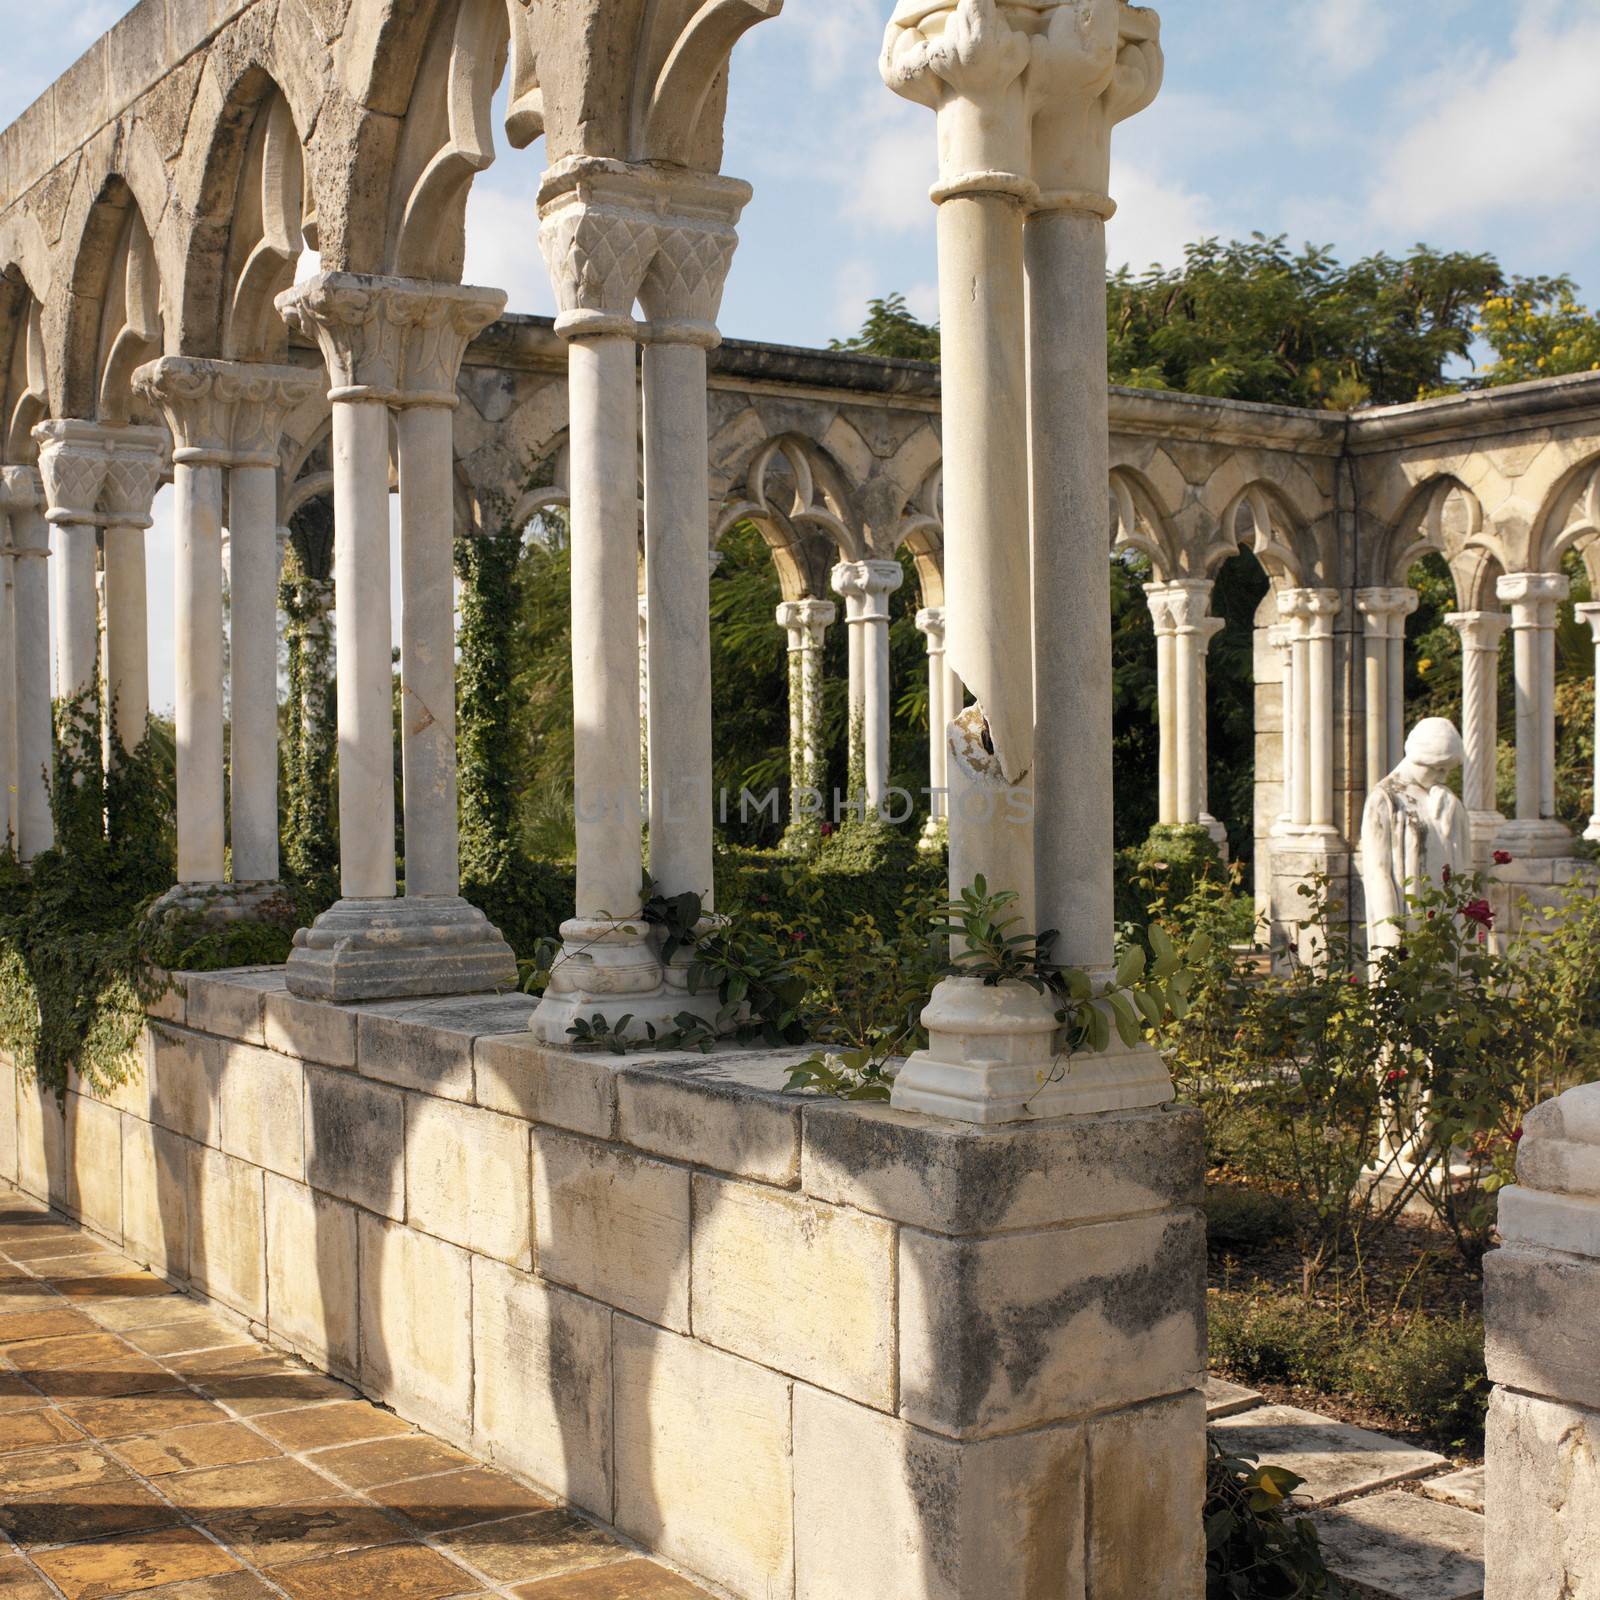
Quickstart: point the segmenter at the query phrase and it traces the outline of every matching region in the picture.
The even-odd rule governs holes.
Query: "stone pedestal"
[[[1500,1195],[1499,1226],[1503,1245],[1485,1260],[1486,1355],[1493,1392],[1486,1436],[1486,1541],[1485,1600],[1528,1600],[1545,1596],[1589,1600],[1600,1594],[1600,1270],[1600,1085],[1588,1085],[1544,1104],[1527,1116],[1518,1155],[1518,1184]]]

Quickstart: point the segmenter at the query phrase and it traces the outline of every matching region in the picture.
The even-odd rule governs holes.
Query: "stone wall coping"
[[[678,1052],[611,1054],[545,1046],[525,1028],[534,1001],[520,993],[336,1005],[298,999],[285,991],[281,967],[180,976],[185,1005],[163,1005],[159,1026],[279,1052],[318,1068],[629,1147],[651,1158],[782,1189],[933,1233],[954,1236],[1030,1232],[1199,1206],[1200,1141],[1200,1115],[1190,1107],[1173,1107],[982,1127],[869,1104],[781,1092],[790,1070],[808,1052],[804,1046],[769,1051],[731,1043],[703,1055]]]

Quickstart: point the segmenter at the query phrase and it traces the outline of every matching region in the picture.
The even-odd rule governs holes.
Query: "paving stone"
[[[174,1473],[244,1463],[279,1453],[274,1445],[252,1429],[232,1421],[177,1428],[146,1437],[136,1436],[118,1441],[114,1447],[116,1455],[131,1469],[150,1479]]]
[[[427,1533],[499,1520],[522,1513],[549,1509],[549,1502],[500,1473],[472,1465],[452,1473],[391,1484],[368,1491],[381,1504],[400,1512]]]
[[[711,1600],[709,1591],[650,1561],[636,1558],[621,1564],[572,1573],[519,1586],[511,1592],[518,1600]]]
[[[8,1556],[0,1553],[0,1600],[57,1600],[56,1593],[21,1556]]]
[[[1264,1404],[1264,1398],[1259,1392],[1214,1376],[1207,1376],[1204,1388],[1208,1421],[1247,1411]]]
[[[203,1578],[164,1587],[150,1600],[276,1600],[277,1591],[270,1588],[262,1579],[247,1571],[240,1570],[220,1576]]]
[[[520,1517],[442,1534],[440,1541],[452,1555],[496,1582],[515,1582],[629,1559],[633,1553],[603,1530],[563,1509],[554,1508]]]
[[[404,1478],[424,1478],[472,1465],[472,1458],[422,1433],[413,1433],[397,1439],[378,1439],[369,1444],[341,1445],[337,1450],[318,1450],[313,1457],[319,1471],[328,1472],[352,1489],[372,1489],[386,1483],[398,1483]]]
[[[201,1386],[205,1391],[236,1415],[254,1418],[300,1406],[320,1404],[331,1399],[349,1399],[354,1391],[333,1379],[279,1362],[274,1370],[254,1371],[235,1376],[206,1379]]]
[[[1423,1480],[1420,1486],[1421,1492],[1430,1498],[1481,1514],[1484,1512],[1485,1470],[1482,1465],[1462,1469],[1440,1477]]]
[[[74,1490],[64,1497],[60,1489],[50,1489],[0,1503],[0,1528],[18,1544],[30,1548],[122,1535],[175,1525],[181,1521],[179,1513],[136,1479],[119,1470],[116,1477]]]
[[[24,1411],[0,1417],[0,1455],[8,1455],[21,1451],[40,1448],[81,1439],[82,1435],[58,1411],[45,1410],[41,1411]]]
[[[345,1499],[310,1504],[271,1505],[207,1516],[206,1527],[226,1545],[255,1566],[267,1568],[324,1557],[334,1553],[395,1543],[407,1537],[400,1524],[369,1503]]]
[[[1361,1600],[1482,1600],[1484,1519],[1470,1512],[1411,1493],[1397,1491],[1362,1498],[1312,1514],[1332,1569]]]
[[[135,1396],[69,1404],[63,1407],[65,1414],[87,1434],[96,1439],[111,1440],[199,1424],[224,1422],[227,1416],[219,1407],[193,1392],[169,1395]]]
[[[412,1434],[414,1430],[398,1417],[367,1402],[359,1401],[341,1401],[268,1415],[259,1419],[256,1425],[287,1452],[296,1454],[330,1447]]]
[[[283,1456],[255,1462],[174,1475],[163,1482],[161,1490],[175,1502],[202,1517],[220,1510],[289,1503],[314,1502],[339,1496],[338,1486],[298,1461]]]
[[[44,1311],[0,1314],[0,1346],[20,1343],[54,1335],[93,1331],[94,1324],[80,1312],[66,1306]]]
[[[273,1580],[294,1600],[353,1600],[359,1596],[382,1596],[384,1600],[444,1600],[448,1597],[470,1595],[480,1587],[466,1571],[425,1546],[413,1544],[388,1546],[351,1555],[340,1555],[274,1569]]]
[[[0,1496],[21,1496],[49,1491],[60,1492],[127,1476],[105,1452],[86,1442],[79,1445],[58,1449],[44,1449],[0,1458]]]
[[[105,1543],[89,1545],[81,1544],[39,1553],[34,1559],[70,1600],[97,1600],[100,1596],[120,1595],[172,1582],[221,1574],[238,1568],[240,1563],[194,1529],[173,1528],[135,1534]]]
[[[1306,1481],[1296,1496],[1307,1505],[1321,1506],[1428,1473],[1449,1465],[1447,1458],[1430,1451],[1416,1449],[1377,1433],[1333,1421],[1292,1406],[1265,1406],[1213,1423],[1220,1441],[1231,1453],[1255,1456],[1260,1462],[1288,1468]]]

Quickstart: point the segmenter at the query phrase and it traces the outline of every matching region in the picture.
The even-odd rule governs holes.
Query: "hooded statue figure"
[[[1470,819],[1464,804],[1445,784],[1450,774],[1462,765],[1465,750],[1458,730],[1447,718],[1427,718],[1409,733],[1402,762],[1371,791],[1364,807],[1361,835],[1361,872],[1365,893],[1370,954],[1404,943],[1408,894],[1426,882],[1441,887],[1447,870],[1455,875],[1471,869]]]

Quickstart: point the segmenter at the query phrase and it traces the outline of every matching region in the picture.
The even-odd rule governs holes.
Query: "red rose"
[[[1511,1133],[1510,1138],[1513,1143],[1519,1143],[1523,1137],[1523,1129],[1520,1125]]]
[[[1447,863],[1443,868],[1443,884],[1448,885],[1452,880],[1453,875],[1451,869]]]
[[[1466,920],[1487,929],[1493,928],[1494,914],[1488,901],[1480,898],[1466,903],[1461,909],[1461,915]]]
[[[1493,852],[1492,858],[1495,865],[1506,865],[1511,863],[1514,859],[1510,852],[1498,849]]]

